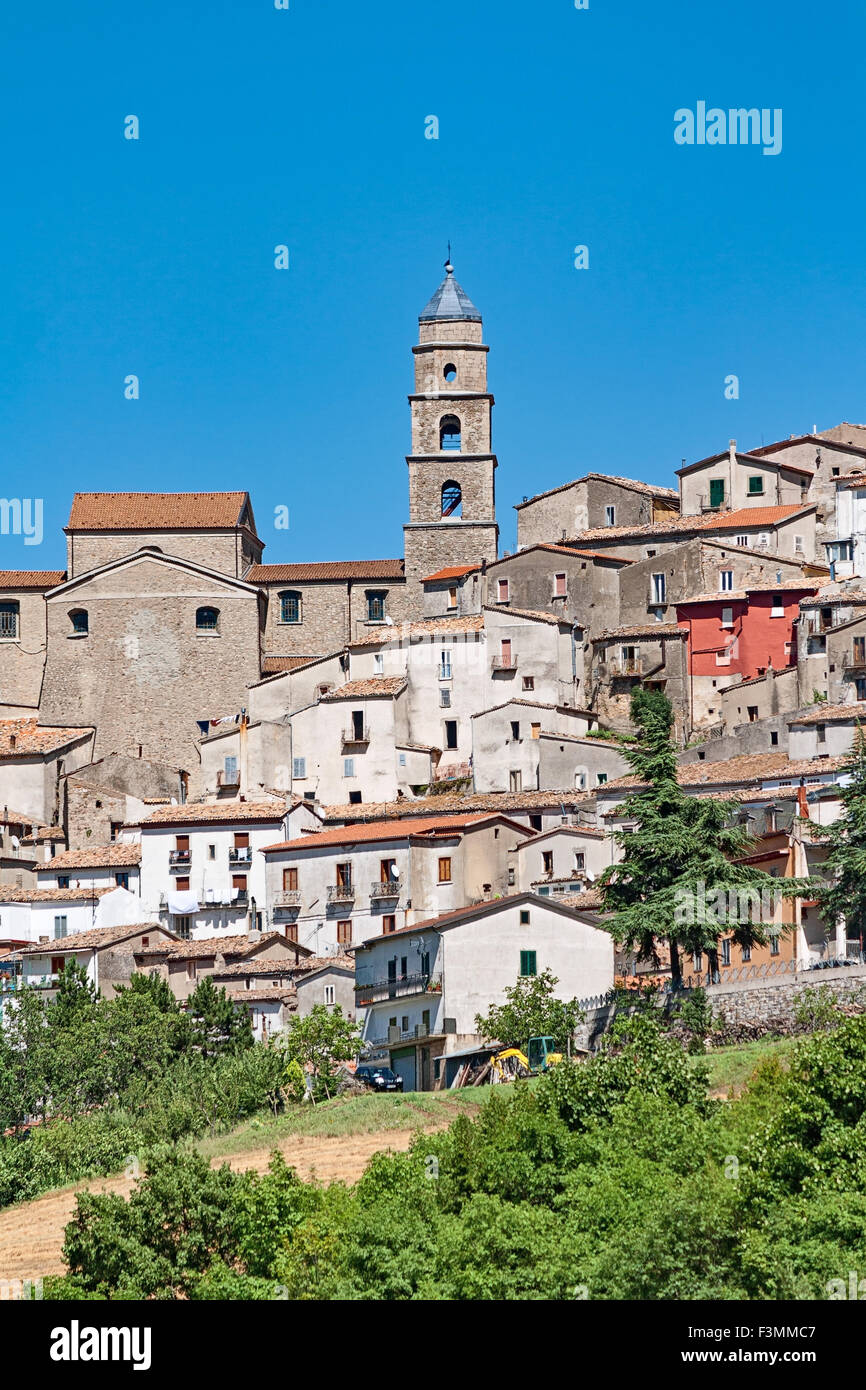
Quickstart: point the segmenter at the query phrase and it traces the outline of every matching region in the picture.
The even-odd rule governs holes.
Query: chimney
[[[736,451],[737,441],[734,439],[729,439],[729,458],[732,465],[736,463]]]

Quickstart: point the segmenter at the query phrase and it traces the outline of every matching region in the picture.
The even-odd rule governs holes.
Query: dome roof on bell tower
[[[419,323],[442,321],[465,321],[482,322],[482,316],[469,297],[454,277],[454,268],[449,259],[445,266],[446,273],[445,278],[419,316]]]

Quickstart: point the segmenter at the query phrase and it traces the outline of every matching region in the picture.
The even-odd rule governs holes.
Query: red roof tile
[[[152,492],[78,493],[74,496],[67,529],[87,531],[138,530],[219,530],[236,528],[249,499],[246,491],[228,492],[158,493]]]
[[[452,837],[480,823],[491,819],[491,812],[476,812],[468,814],[432,815],[410,819],[397,818],[313,832],[299,838],[262,847],[263,854],[289,850],[295,851],[418,837],[437,836]]]
[[[401,581],[404,577],[404,561],[400,558],[389,559],[256,565],[252,567],[245,577],[248,583],[258,584],[336,580],[390,579]]]
[[[52,570],[34,571],[12,570],[0,570],[0,590],[15,589],[21,589],[44,590],[52,588],[64,582],[66,578],[66,571]]]
[[[91,728],[62,728],[38,725],[36,718],[0,720],[0,758],[10,758],[54,752],[93,733]]]

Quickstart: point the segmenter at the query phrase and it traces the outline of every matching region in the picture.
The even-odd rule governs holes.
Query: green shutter
[[[724,479],[710,479],[710,507],[719,507],[724,503],[725,487]]]
[[[520,954],[520,972],[521,976],[535,976],[537,973],[536,952],[529,950],[522,950]]]

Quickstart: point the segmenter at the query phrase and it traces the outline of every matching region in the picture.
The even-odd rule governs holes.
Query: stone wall
[[[729,1026],[764,1027],[780,1031],[795,1024],[795,1013],[804,989],[826,986],[839,1001],[852,1002],[859,993],[866,1009],[866,966],[850,966],[833,970],[805,971],[775,980],[749,980],[734,984],[711,985],[706,992],[715,1018]]]
[[[46,650],[46,606],[44,593],[13,588],[7,589],[0,588],[0,603],[13,603],[18,605],[18,640],[0,639],[0,717],[15,717],[26,710],[34,710],[38,708]]]
[[[209,531],[149,532],[121,532],[70,533],[67,538],[68,569],[70,579],[147,547],[181,558],[234,577],[242,577],[241,561],[237,552],[236,534],[232,529],[222,532]],[[256,543],[256,556],[246,563],[254,562],[260,553],[260,543]]]

